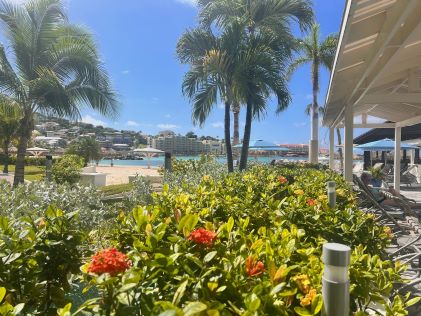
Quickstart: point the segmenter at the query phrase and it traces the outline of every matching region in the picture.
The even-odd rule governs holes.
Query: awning
[[[394,140],[388,139],[384,139],[382,140],[376,141],[356,146],[356,148],[366,151],[391,151],[395,149],[395,144]],[[400,144],[400,149],[403,150],[412,150],[419,149],[419,147],[409,144],[402,142]]]

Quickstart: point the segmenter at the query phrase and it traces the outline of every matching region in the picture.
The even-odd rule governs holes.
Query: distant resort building
[[[280,147],[288,148],[289,149],[288,154],[294,154],[302,156],[307,156],[309,152],[309,148],[308,144],[279,144]]]
[[[158,136],[151,139],[151,147],[174,154],[179,155],[192,155],[209,154],[213,154],[217,155],[224,154],[225,148],[222,142],[218,141],[209,140],[205,140],[201,141],[196,138],[190,138],[181,135],[177,135],[171,131],[163,131],[158,134]]]

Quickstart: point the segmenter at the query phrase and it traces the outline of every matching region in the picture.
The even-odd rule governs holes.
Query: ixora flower
[[[317,295],[317,291],[315,289],[311,289],[304,297],[301,297],[300,301],[300,305],[304,307],[307,306],[309,306]]]
[[[313,206],[317,204],[317,201],[313,199],[307,199],[306,203],[307,203],[308,206]]]
[[[310,287],[310,280],[308,276],[304,274],[302,274],[294,277],[294,279],[297,285],[301,292],[305,294],[309,293]]]
[[[125,254],[120,252],[114,248],[111,248],[100,251],[93,256],[91,261],[88,267],[88,272],[93,273],[99,275],[105,273],[109,273],[112,277],[126,270],[131,267],[131,262]]]
[[[207,230],[204,228],[198,228],[191,232],[188,238],[188,240],[189,240],[197,244],[202,245],[209,247],[211,247],[217,236],[218,235],[214,232]]]
[[[278,178],[278,182],[282,184],[287,183],[288,182],[287,178],[286,178],[283,176],[279,176]]]
[[[247,275],[251,277],[260,275],[262,273],[266,270],[262,261],[258,261],[252,256],[250,256],[246,258],[245,265],[245,271],[247,274]]]

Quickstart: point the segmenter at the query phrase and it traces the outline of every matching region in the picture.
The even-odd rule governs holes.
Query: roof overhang
[[[353,107],[354,116],[371,116],[395,123],[397,127],[410,126],[421,122],[421,0],[347,0],[340,34],[338,47],[330,80],[326,101],[326,110],[323,122],[327,127],[337,126],[343,121],[345,105]]]

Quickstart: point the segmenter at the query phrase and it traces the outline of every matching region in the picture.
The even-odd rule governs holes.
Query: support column
[[[344,147],[345,151],[344,156],[344,179],[348,182],[353,182],[353,172],[352,174],[353,166],[353,109],[352,105],[346,105],[345,110],[344,124],[345,126],[344,131],[345,129],[345,138]]]
[[[330,169],[334,170],[335,166],[335,157],[334,138],[334,134],[335,130],[334,127],[330,127],[329,130],[329,165]]]
[[[415,164],[415,150],[410,150],[409,155],[410,153],[410,164],[413,165]]]
[[[400,171],[401,151],[400,149],[401,145],[401,127],[396,127],[395,130],[395,140],[394,161],[394,188],[398,193],[400,190]]]

